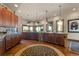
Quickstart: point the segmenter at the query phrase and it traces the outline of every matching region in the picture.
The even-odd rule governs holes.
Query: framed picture
[[[79,33],[79,19],[75,19],[71,20],[68,20],[68,32],[75,33]]]

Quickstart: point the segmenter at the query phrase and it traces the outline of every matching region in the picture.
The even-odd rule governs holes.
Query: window
[[[33,32],[33,26],[29,26],[29,28],[30,32]]]
[[[29,31],[29,27],[27,25],[23,25],[22,28],[23,32],[28,32]]]
[[[56,31],[59,32],[63,32],[64,30],[64,21],[62,20],[57,20],[56,23]]]
[[[35,28],[36,32],[43,32],[43,28],[44,30],[43,26],[36,26]]]
[[[22,28],[23,32],[33,32],[33,26],[23,25]]]
[[[22,28],[23,32],[39,32],[43,32],[43,28],[44,30],[43,26],[31,26],[23,25]],[[35,28],[35,31],[34,30]]]
[[[46,27],[47,32],[53,32],[53,22],[48,22],[47,26]]]

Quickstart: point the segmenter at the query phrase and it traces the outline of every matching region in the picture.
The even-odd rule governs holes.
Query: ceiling
[[[17,4],[20,8],[21,3],[4,3],[4,5],[8,6],[12,11],[15,11],[19,8],[17,7],[18,8],[14,7],[14,4]]]
[[[61,5],[61,13],[62,17],[65,17],[72,12],[73,12],[72,9],[72,8],[76,8],[77,10],[75,11],[79,11],[79,4],[77,3],[17,3],[18,7],[14,7],[14,4],[16,3],[5,3],[5,5],[12,9],[14,11],[15,11],[16,14],[26,20],[32,20],[33,21],[46,19],[44,18],[48,17],[52,17],[52,18],[59,15],[59,5]],[[47,10],[47,14],[46,12]]]

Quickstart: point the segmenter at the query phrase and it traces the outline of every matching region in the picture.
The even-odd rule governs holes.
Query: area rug
[[[49,45],[41,44],[35,44],[33,45],[32,45],[25,47],[15,54],[15,56],[64,56],[64,55],[61,51],[56,48]]]

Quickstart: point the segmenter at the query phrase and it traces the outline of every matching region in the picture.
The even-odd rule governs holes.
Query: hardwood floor
[[[7,51],[7,52],[4,53],[4,56],[13,56],[15,54],[21,49],[27,46],[34,44],[45,44],[53,46],[58,49],[67,56],[79,56],[79,54],[73,53],[64,48],[64,47],[52,44],[44,42],[40,42],[32,40],[22,40],[21,43],[20,43]]]

